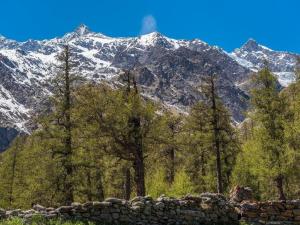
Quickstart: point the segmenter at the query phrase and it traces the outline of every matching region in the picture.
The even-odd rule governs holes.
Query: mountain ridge
[[[264,64],[264,60],[268,61],[271,69],[279,78],[280,83],[284,86],[288,85],[293,79],[293,71],[298,55],[293,53],[274,51],[257,43],[252,38],[241,47],[229,53],[217,46],[212,46],[198,39],[188,40],[178,40],[167,37],[157,32],[150,33],[136,37],[115,38],[91,31],[86,25],[80,25],[75,31],[67,33],[63,37],[46,40],[31,40],[20,42],[0,37],[0,127],[11,128],[24,132],[30,132],[26,124],[32,113],[38,109],[40,103],[51,94],[51,87],[49,81],[55,74],[56,55],[61,51],[64,44],[68,43],[73,53],[77,66],[76,71],[89,80],[97,82],[104,80],[111,82],[115,82],[118,74],[123,70],[135,68],[138,75],[138,81],[144,94],[154,99],[158,99],[167,105],[185,110],[190,105],[203,98],[197,89],[203,76],[213,72],[218,73],[220,77],[219,85],[223,87],[220,94],[225,104],[230,110],[235,121],[240,122],[244,119],[243,111],[247,109],[248,93],[243,84],[249,80],[250,74],[259,70]]]
[[[0,34],[0,42],[3,38],[4,39],[11,42],[23,44],[31,41],[42,42],[54,41],[60,39],[63,39],[69,34],[79,33],[82,28],[84,33],[80,34],[82,36],[90,33],[91,34],[96,34],[96,35],[112,39],[129,39],[138,38],[142,36],[146,36],[150,34],[156,34],[169,39],[180,41],[198,41],[211,46],[216,47],[221,49],[229,54],[232,52],[225,50],[217,45],[211,45],[204,41],[198,38],[194,38],[190,39],[183,38],[177,39],[168,37],[157,31],[155,31],[145,34],[143,34],[135,36],[119,36],[115,37],[106,35],[104,33],[96,32],[92,31],[88,26],[84,24],[80,24],[80,25],[70,32],[68,32],[64,35],[63,35],[59,38],[59,36],[53,37],[54,38],[36,39],[29,38],[27,39],[22,41],[18,41],[14,39],[6,37],[5,35]],[[245,45],[249,42],[253,42],[262,47],[273,51],[292,54],[297,55],[299,55],[299,53],[291,51],[279,50],[269,48],[264,45],[260,44],[256,39],[250,37],[250,38],[241,45],[241,47]],[[235,48],[231,51],[234,52]]]

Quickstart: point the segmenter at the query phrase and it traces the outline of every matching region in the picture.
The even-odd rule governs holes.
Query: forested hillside
[[[289,199],[299,197],[300,189],[299,159],[300,155],[300,80],[299,69],[294,83],[284,89],[279,88],[276,76],[271,73],[267,65],[262,70],[253,74],[250,94],[251,98],[251,108],[245,114],[247,119],[239,125],[232,124],[232,118],[220,95],[222,88],[217,72],[204,75],[198,88],[204,98],[192,106],[187,114],[166,107],[142,94],[137,81],[139,71],[132,69],[119,74],[117,85],[113,86],[104,82],[98,83],[86,81],[80,74],[69,47],[65,46],[58,58],[58,72],[52,82],[54,89],[47,108],[31,121],[35,128],[34,132],[29,135],[22,135],[17,138],[8,150],[0,155],[0,207],[9,208],[27,208],[37,203],[47,206],[54,206],[95,200],[99,201],[109,196],[128,199],[137,195],[142,196],[149,195],[156,197],[165,194],[172,196],[181,196],[191,193],[212,192],[227,193],[235,185],[250,186],[258,199]]]

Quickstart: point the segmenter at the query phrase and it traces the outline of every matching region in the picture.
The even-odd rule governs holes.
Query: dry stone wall
[[[33,209],[25,211],[17,210],[7,211],[1,210],[0,215],[2,219],[17,216],[29,220],[33,217],[38,215],[48,219],[58,218],[85,220],[85,219],[103,224],[118,224],[123,225],[127,224],[136,225],[204,225],[234,225],[239,223],[238,219],[238,215],[233,206],[228,202],[224,196],[217,194],[206,193],[197,197],[189,196],[180,199],[176,199],[167,197],[161,197],[154,201],[151,197],[137,197],[129,201],[113,198],[109,198],[102,202],[89,202],[84,204],[74,203],[70,206],[64,206],[57,208],[46,208],[36,204]]]
[[[284,201],[270,201],[260,202],[254,200],[251,188],[245,187],[235,186],[230,192],[230,203],[237,208],[235,209],[239,215],[240,220],[244,221],[249,224],[272,224],[276,225],[295,224],[300,224],[300,200]]]
[[[237,210],[241,217],[241,219],[250,222],[264,224],[300,224],[300,200],[294,200],[290,201],[277,201],[255,202],[247,201],[241,203]]]
[[[284,201],[270,201],[262,202],[254,201],[250,193],[250,189],[237,187],[231,194],[231,199],[227,200],[224,196],[219,194],[205,193],[198,196],[188,196],[178,199],[163,196],[155,200],[150,197],[137,197],[129,201],[115,198],[109,198],[102,202],[89,202],[82,204],[78,203],[74,203],[70,206],[64,206],[57,208],[48,208],[38,205],[29,210],[6,210],[0,209],[0,219],[5,219],[13,217],[18,217],[22,218],[26,221],[30,221],[33,217],[38,216],[47,219],[53,219],[60,218],[64,219],[87,220],[101,224],[138,225],[235,225],[239,224],[260,225],[264,224],[269,225],[300,225],[300,200]]]

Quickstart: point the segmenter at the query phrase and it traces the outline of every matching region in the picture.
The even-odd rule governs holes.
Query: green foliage
[[[186,150],[183,154],[186,159],[185,162],[186,163],[185,167],[193,182],[196,187],[196,191],[199,193],[205,191],[217,191],[216,186],[217,181],[216,172],[216,152],[215,145],[216,139],[213,126],[214,114],[212,109],[210,109],[208,104],[204,102],[200,102],[193,106],[186,121],[184,139],[186,143]],[[228,112],[222,104],[222,103],[219,99],[217,104],[218,132],[219,130],[218,141],[220,149],[222,178],[222,183],[225,190],[229,191],[231,175],[239,148],[239,144],[238,137],[234,129],[230,123],[230,117]]]
[[[125,94],[124,89],[114,89],[104,84],[99,85],[83,85],[72,93],[71,117],[72,153],[68,158],[72,164],[73,172],[71,177],[74,201],[82,202],[89,201],[100,201],[109,196],[124,198],[126,177],[125,172],[129,170],[130,188],[131,197],[135,196],[137,189],[135,153],[136,136],[141,138],[146,184],[146,192],[154,197],[164,194],[176,196],[215,190],[216,177],[215,172],[215,160],[210,143],[212,134],[204,130],[195,130],[193,126],[193,120],[201,123],[202,119],[192,116],[188,118],[182,115],[174,114],[132,92]],[[66,202],[64,192],[66,173],[64,163],[65,136],[54,107],[53,111],[49,112],[37,120],[40,128],[29,136],[23,138],[19,144],[15,143],[9,150],[2,154],[2,162],[0,166],[0,175],[6,179],[0,179],[0,194],[3,199],[0,203],[0,207],[9,208],[30,208],[32,204],[38,203],[45,206],[58,206]],[[235,149],[227,135],[221,136],[224,141],[222,156],[224,173],[228,170],[229,179],[235,156]],[[129,122],[133,118],[139,118],[140,126],[137,131]],[[14,155],[16,160],[15,175],[12,180],[12,167]],[[8,188],[12,187],[12,197],[10,202]],[[204,108],[201,113],[205,113]]]
[[[147,177],[147,183],[146,181],[147,187],[147,194],[155,198],[156,198],[162,195],[166,195],[168,193],[170,186],[166,181],[165,178],[165,172],[161,167],[160,169],[156,169],[151,175]]]
[[[297,178],[299,167],[299,135],[296,124],[300,124],[297,109],[298,103],[294,101],[299,97],[299,92],[294,92],[298,84],[296,83],[280,93],[278,89],[275,76],[266,68],[257,74],[254,78],[256,88],[252,92],[252,110],[249,114],[252,121],[245,122],[242,129],[246,127],[249,128],[247,132],[248,134],[242,147],[242,151],[238,158],[234,173],[233,179],[235,184],[251,186],[258,196],[264,199],[274,198],[279,193],[280,199],[285,195],[289,198],[296,197],[299,190],[299,177]],[[294,190],[290,189],[292,185]]]
[[[191,179],[188,175],[184,170],[181,170],[177,171],[175,176],[174,183],[173,181],[171,185],[165,178],[165,171],[162,169],[158,169],[152,176],[148,177],[147,184],[147,190],[148,190],[147,194],[155,198],[160,197],[158,196],[165,195],[175,197],[180,197],[184,196],[188,194],[192,194],[196,193],[194,184],[192,183]]]
[[[168,192],[166,193],[170,196],[179,197],[189,194],[195,194],[195,189],[193,183],[192,183],[190,178],[186,172],[182,170],[181,170],[177,172],[175,176],[175,179]]]
[[[243,220],[240,220],[239,223],[241,225],[251,225],[251,223]]]

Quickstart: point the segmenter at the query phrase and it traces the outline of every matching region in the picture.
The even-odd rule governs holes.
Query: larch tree
[[[20,157],[21,153],[22,153],[23,147],[25,141],[25,137],[20,136],[22,137],[17,137],[14,141],[11,148],[10,148],[8,152],[6,152],[5,159],[6,162],[4,162],[6,165],[5,170],[5,174],[4,178],[7,179],[2,181],[6,182],[7,187],[6,189],[7,197],[7,206],[11,208],[13,206],[17,199],[16,192],[17,189],[21,189],[18,186],[18,181],[22,176],[20,175],[22,160]],[[5,198],[2,199],[5,200]]]
[[[228,117],[228,113],[225,109],[223,105],[221,100],[218,95],[217,78],[217,74],[211,74],[205,78],[203,84],[201,88],[201,92],[205,95],[205,101],[208,107],[209,116],[208,119],[209,130],[212,132],[212,141],[213,149],[215,153],[216,161],[217,187],[218,193],[223,193],[222,168],[221,155],[221,132],[226,131],[227,127],[222,127],[221,119]]]
[[[57,160],[61,168],[61,172],[57,176],[57,192],[61,194],[61,203],[66,204],[71,204],[74,200],[74,161],[74,148],[72,134],[74,128],[74,124],[72,116],[72,111],[74,107],[74,101],[73,103],[75,86],[79,79],[80,78],[73,73],[74,64],[71,51],[69,46],[65,45],[61,53],[57,57],[59,64],[57,74],[52,81],[54,86],[54,94],[51,100],[51,112],[49,113],[40,120],[45,138],[52,142],[46,146],[51,149],[54,159]]]
[[[217,189],[218,193],[224,193],[224,176],[228,184],[231,171],[230,167],[226,169],[226,173],[222,173],[225,166],[234,163],[238,145],[235,145],[237,138],[233,131],[234,130],[231,124],[231,120],[230,115],[219,96],[220,87],[218,85],[218,78],[216,74],[211,74],[204,78],[200,87],[200,90],[204,97],[203,101],[196,104],[192,109],[187,121],[188,127],[194,134],[194,139],[198,136],[198,140],[193,140],[202,149],[200,160],[203,165],[208,163],[207,156],[211,159],[214,158],[215,170],[217,185]],[[207,168],[203,167],[201,169],[203,174],[207,174]],[[212,151],[207,151],[208,148]]]
[[[84,108],[89,111],[87,119],[92,123],[96,124],[93,130],[94,136],[98,138],[99,148],[106,153],[120,159],[120,162],[127,162],[128,168],[123,170],[125,188],[127,185],[127,192],[131,191],[130,182],[130,168],[133,168],[134,176],[135,190],[137,195],[142,196],[146,194],[145,183],[145,162],[146,154],[149,149],[149,141],[152,134],[152,128],[155,122],[156,117],[154,103],[143,99],[140,94],[134,77],[132,72],[127,71],[122,76],[124,86],[119,90],[113,90],[106,85],[92,86],[82,91],[86,92],[81,96],[79,100]],[[125,193],[126,198],[130,197],[129,193]],[[87,98],[82,96],[90,96]]]
[[[280,200],[285,200],[286,198],[284,191],[284,185],[285,175],[288,169],[288,165],[284,162],[288,160],[285,136],[285,116],[287,112],[287,103],[286,99],[279,91],[276,77],[271,73],[267,66],[256,74],[253,79],[255,88],[252,90],[251,97],[251,102],[253,110],[252,113],[252,117],[256,124],[254,131],[254,141],[258,144],[257,153],[260,157],[257,162],[257,170],[268,175],[274,181]]]
[[[163,131],[166,135],[163,135],[164,141],[166,144],[163,152],[166,158],[166,171],[166,179],[169,184],[171,184],[174,182],[176,170],[176,163],[177,159],[176,158],[179,150],[181,146],[181,141],[180,137],[181,131],[183,124],[183,119],[181,115],[172,114],[171,112],[167,112],[165,116],[166,120],[165,128],[167,128]]]

